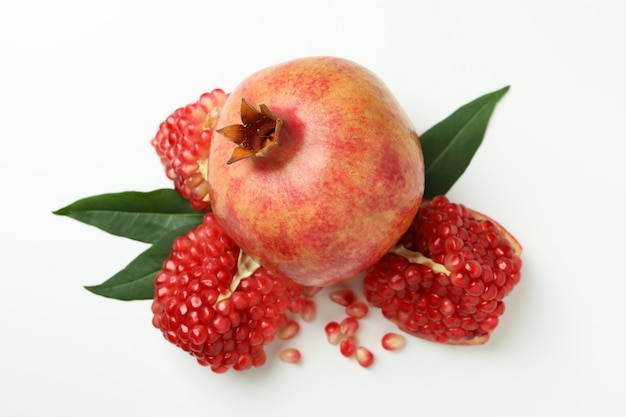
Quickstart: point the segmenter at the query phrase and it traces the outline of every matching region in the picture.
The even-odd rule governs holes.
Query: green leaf
[[[425,197],[429,198],[447,193],[457,180],[464,172],[482,141],[491,115],[498,101],[509,89],[509,85],[499,90],[484,95],[461,107],[445,119],[432,127],[421,135],[420,139],[425,162]]]
[[[152,299],[154,294],[154,277],[161,269],[164,261],[168,256],[171,251],[173,242],[176,237],[182,235],[189,229],[185,226],[168,232],[163,235],[149,248],[138,256],[123,269],[114,275],[102,284],[93,286],[86,286],[85,288],[95,294],[106,297],[127,301]]]
[[[187,201],[175,191],[170,189],[161,189],[149,192],[128,192],[105,194],[84,198],[54,212],[54,214],[67,216],[82,222],[99,228],[111,234],[149,243],[157,241],[163,234],[175,229],[190,229],[201,223],[204,213],[192,209]]]

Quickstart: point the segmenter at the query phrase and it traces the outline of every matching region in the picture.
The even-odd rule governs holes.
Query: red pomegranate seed
[[[302,319],[306,322],[311,322],[315,319],[317,311],[316,310],[316,306],[313,300],[308,299],[304,299],[303,301],[302,299],[302,309],[300,313]]]
[[[332,321],[334,322],[330,322],[325,326],[325,330],[329,343],[335,345],[339,343],[343,336],[341,333],[340,328],[340,324],[336,322]]]
[[[489,332],[493,331],[497,326],[499,321],[498,317],[494,316],[490,316],[485,319],[480,325],[481,328],[486,331]]]
[[[359,327],[359,323],[357,319],[353,317],[347,317],[340,322],[340,330],[343,335],[347,337],[353,336],[358,331]]]
[[[370,351],[366,348],[362,346],[360,346],[356,348],[355,355],[357,362],[362,366],[366,368],[370,367],[373,363],[374,359],[374,357],[371,351]]]
[[[366,317],[368,313],[369,309],[366,303],[359,301],[355,301],[346,307],[346,314],[350,316],[358,319]]]
[[[406,343],[405,337],[399,334],[395,333],[388,333],[383,336],[382,340],[382,344],[383,348],[390,351],[394,351],[399,349],[403,347]]]
[[[329,296],[332,301],[345,307],[349,306],[353,302],[355,298],[354,292],[348,288],[340,288],[330,292]]]
[[[299,350],[295,348],[286,348],[282,350],[281,350],[278,355],[279,359],[285,362],[295,364],[299,363],[301,360],[301,354]]]
[[[357,345],[356,344],[356,338],[353,336],[347,338],[342,340],[340,344],[340,351],[343,356],[347,357],[351,357],[355,354]]]
[[[302,286],[302,293],[305,298],[311,298],[321,291],[322,287],[320,287]]]
[[[291,339],[297,335],[300,329],[298,322],[294,320],[290,320],[278,330],[278,338],[282,340],[287,340]]]

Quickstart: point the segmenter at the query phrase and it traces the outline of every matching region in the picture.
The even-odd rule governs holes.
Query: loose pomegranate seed
[[[348,288],[340,288],[330,292],[329,296],[332,301],[345,307],[349,306],[353,302],[355,298],[354,292]]]
[[[346,314],[350,316],[358,319],[363,318],[367,316],[369,310],[368,305],[361,301],[355,301],[346,307]]]
[[[359,323],[357,319],[353,317],[347,317],[340,322],[340,330],[341,334],[347,337],[353,336],[358,331],[359,327]]]
[[[347,357],[351,357],[355,354],[357,345],[356,338],[353,336],[347,338],[342,340],[340,343],[340,351],[343,356]]]
[[[282,350],[281,350],[278,355],[279,359],[285,362],[295,364],[299,363],[301,360],[301,354],[299,350],[295,348],[286,348]]]
[[[278,330],[278,338],[282,340],[287,340],[291,339],[297,335],[300,329],[298,322],[294,320],[290,320]]]
[[[399,349],[403,347],[406,343],[405,337],[399,334],[395,333],[388,333],[383,336],[382,340],[382,344],[383,348],[390,351],[394,351]]]
[[[329,323],[325,326],[325,330],[329,343],[334,345],[338,344],[343,337],[343,336],[340,330],[340,324],[334,321]]]
[[[308,299],[304,299],[302,302],[302,308],[300,312],[301,319],[306,322],[311,322],[315,319],[317,311],[316,310],[316,306],[313,300]]]
[[[373,364],[374,360],[374,356],[371,351],[366,348],[362,346],[358,346],[355,351],[355,356],[358,363],[363,367],[368,368]]]
[[[318,287],[304,286],[302,289],[302,295],[306,298],[311,298],[321,291],[322,287]]]

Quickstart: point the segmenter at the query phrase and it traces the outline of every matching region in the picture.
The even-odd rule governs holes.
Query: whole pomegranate
[[[420,144],[412,124],[390,91],[376,75],[356,63],[333,57],[312,57],[290,61],[264,69],[250,76],[231,92],[218,117],[209,155],[207,178],[212,209],[219,223],[239,246],[267,269],[307,286],[325,286],[345,280],[367,269],[380,259],[401,237],[415,217],[423,195],[424,169]]]

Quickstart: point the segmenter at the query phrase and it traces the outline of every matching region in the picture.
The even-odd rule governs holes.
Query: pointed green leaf
[[[187,201],[175,191],[170,189],[162,189],[149,192],[124,192],[98,195],[82,199],[54,212],[54,214],[67,216],[82,222],[99,228],[111,234],[149,243],[155,242],[165,233],[169,231],[184,228],[190,229],[201,223],[204,213],[192,209]]]
[[[154,294],[154,278],[157,272],[161,270],[164,260],[168,257],[171,251],[173,242],[176,237],[184,234],[188,230],[187,226],[167,232],[163,235],[149,248],[138,256],[123,269],[114,275],[102,284],[93,286],[86,286],[85,288],[95,294],[102,296],[126,301],[152,299]]]
[[[466,169],[483,139],[491,115],[498,101],[509,89],[509,85],[499,90],[484,95],[461,107],[445,119],[422,134],[420,138],[425,162],[425,198],[431,198],[437,195],[445,195]]]

